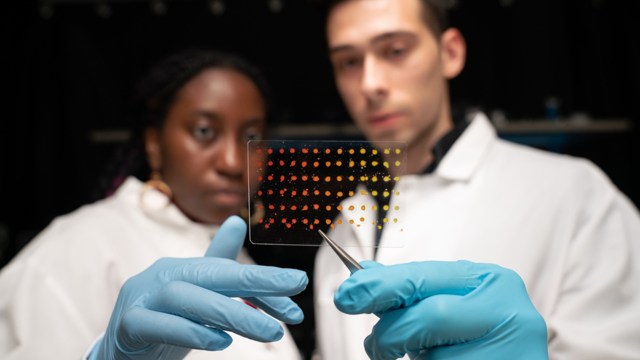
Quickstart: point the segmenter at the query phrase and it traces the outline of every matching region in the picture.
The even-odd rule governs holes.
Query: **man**
[[[585,160],[555,155],[500,140],[484,114],[478,113],[469,120],[453,120],[447,82],[462,71],[465,61],[465,41],[457,29],[446,27],[445,11],[439,0],[337,0],[328,5],[326,28],[328,48],[338,90],[356,125],[371,142],[402,141],[408,144],[406,171],[397,182],[389,205],[404,228],[401,234],[386,226],[379,232],[339,226],[329,235],[349,249],[357,259],[376,259],[379,263],[365,261],[365,269],[350,275],[327,246],[319,249],[314,273],[319,349],[323,359],[393,359],[405,356],[433,359],[540,359],[639,359],[640,351],[640,222],[637,210],[594,165]],[[342,209],[364,202],[383,225],[384,211],[375,212],[376,199],[347,199]],[[402,248],[384,247],[394,236],[404,236]],[[351,215],[345,210],[340,216],[347,222]]]

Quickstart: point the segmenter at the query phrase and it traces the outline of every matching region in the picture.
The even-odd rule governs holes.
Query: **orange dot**
[[[273,166],[273,161],[268,161],[268,166]]]
[[[348,210],[352,211],[353,210],[356,208],[352,205],[351,204],[348,208]]]
[[[318,223],[319,225],[320,221],[319,219],[314,219],[314,222],[313,223],[317,225]]]
[[[295,153],[295,149],[294,148],[290,148],[289,151],[292,155],[293,154]]]
[[[320,191],[316,189],[314,191],[314,195],[318,196],[320,193]]]
[[[331,181],[331,177],[330,176],[326,176],[324,180],[326,182],[330,182]]]
[[[297,219],[292,219],[291,222],[292,224],[296,224],[297,223]]]
[[[325,151],[326,154],[330,154],[331,153],[331,149],[327,148]]]
[[[313,164],[314,167],[318,167],[319,166],[319,162],[318,161],[314,161]]]
[[[326,167],[330,167],[331,166],[331,162],[330,161],[326,161],[325,164]]]
[[[330,195],[331,197],[331,192],[327,190],[326,192],[325,190],[325,196],[329,197]]]
[[[282,160],[280,160],[279,163],[280,166],[284,166],[284,161]]]
[[[286,223],[285,226],[290,229],[292,226],[292,224],[288,223]]]
[[[310,151],[306,148],[302,148],[301,151],[302,153],[306,154]]]
[[[280,177],[280,182],[284,182],[285,181],[285,177],[286,176],[282,175]]]
[[[331,211],[332,208],[331,205],[326,205],[325,209],[327,210],[325,211]]]
[[[359,221],[360,219],[360,222],[364,222],[365,220],[365,218],[364,217],[360,217]]]
[[[331,220],[330,219],[326,219],[325,222],[327,225],[331,224]]]
[[[308,224],[308,218],[307,220],[306,218],[302,220],[303,225],[304,224]]]
[[[338,224],[342,224],[342,219],[339,219],[335,222]]]
[[[338,160],[337,162],[336,160],[336,166],[342,166],[342,161]]]
[[[313,204],[313,206],[314,210],[318,210],[319,208],[319,204]]]
[[[342,191],[338,191],[337,194],[338,197],[343,197],[343,195],[344,195]]]
[[[258,181],[262,182],[260,181],[263,181],[263,177],[262,176],[258,176],[257,180],[258,178]]]
[[[313,151],[314,154],[316,154],[320,151],[316,148],[314,148]]]
[[[350,219],[352,220],[349,220],[350,225],[351,224],[354,224],[354,220]]]
[[[364,205],[362,205],[361,207],[361,211],[362,209],[363,211],[366,210],[366,206]]]
[[[273,180],[273,176],[272,175],[268,175],[267,178],[270,182],[271,181]]]
[[[269,204],[268,207],[268,208],[272,210],[275,209],[274,205],[273,204]]]
[[[263,194],[262,190],[259,190],[257,193],[258,196],[262,196]]]
[[[297,211],[297,206],[296,205],[292,205],[290,208],[290,209],[295,211],[296,209]]]
[[[268,154],[272,154],[273,153],[273,149],[269,148],[267,151]]]
[[[304,205],[302,209],[302,211],[307,211],[308,209],[308,205]]]
[[[341,211],[343,209],[342,205],[339,205],[335,208],[339,211]]]
[[[301,165],[303,168],[307,166],[307,161],[303,161],[302,160]]]
[[[302,191],[302,195],[304,196],[308,196],[308,191],[309,190],[305,189]]]
[[[307,181],[308,180],[308,176],[306,175],[304,175],[301,177],[302,181]]]
[[[341,148],[340,147],[337,151],[338,154],[342,154],[343,153],[343,149]]]
[[[285,150],[282,148],[280,148],[279,151],[280,154],[284,154]]]
[[[293,197],[297,195],[297,191],[296,190],[292,190],[291,195]]]
[[[296,181],[297,180],[297,176],[293,175],[291,177],[291,181]]]
[[[273,191],[274,190],[270,189],[268,190],[267,191],[268,196],[269,195],[273,195]]]
[[[296,165],[296,161],[294,160],[293,159],[290,163],[290,167],[294,167]]]
[[[313,178],[312,178],[314,182],[318,182],[319,180],[319,176],[313,176]]]
[[[280,210],[283,211],[284,211],[286,207],[284,206],[286,205],[280,205]]]

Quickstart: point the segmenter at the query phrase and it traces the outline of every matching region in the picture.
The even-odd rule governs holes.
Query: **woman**
[[[236,258],[247,228],[236,216],[220,227],[221,223],[247,206],[247,183],[257,181],[248,174],[246,163],[246,141],[264,136],[267,113],[266,90],[257,71],[239,58],[226,54],[196,51],[174,55],[152,69],[138,90],[144,124],[144,144],[151,176],[146,184],[129,176],[112,196],[56,219],[13,260],[0,274],[0,359],[79,358],[90,350],[90,358],[183,358],[239,359],[246,358],[275,359],[297,359],[299,354],[292,340],[275,320],[231,296],[248,297],[268,313],[282,321],[296,323],[302,320],[301,310],[287,297],[303,290],[307,282],[306,275],[300,271],[240,264],[220,257]],[[188,351],[188,347],[224,352]],[[231,338],[224,330],[243,335]],[[241,255],[239,262],[250,262]],[[270,343],[284,336],[280,342]]]

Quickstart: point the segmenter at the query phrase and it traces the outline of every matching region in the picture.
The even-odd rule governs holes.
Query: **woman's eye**
[[[213,129],[214,128],[208,127],[203,126],[201,127],[195,127],[193,131],[193,134],[194,138],[200,141],[205,141],[213,139],[215,133]]]
[[[245,134],[245,139],[246,141],[257,140],[262,140],[262,134],[258,132],[253,132]]]

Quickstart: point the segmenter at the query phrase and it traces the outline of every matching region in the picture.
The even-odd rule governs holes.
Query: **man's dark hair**
[[[425,23],[433,32],[435,36],[439,38],[443,31],[449,27],[446,0],[419,0],[422,5],[422,18]],[[319,0],[324,9],[325,21],[328,19],[328,15],[336,5],[353,0]]]

